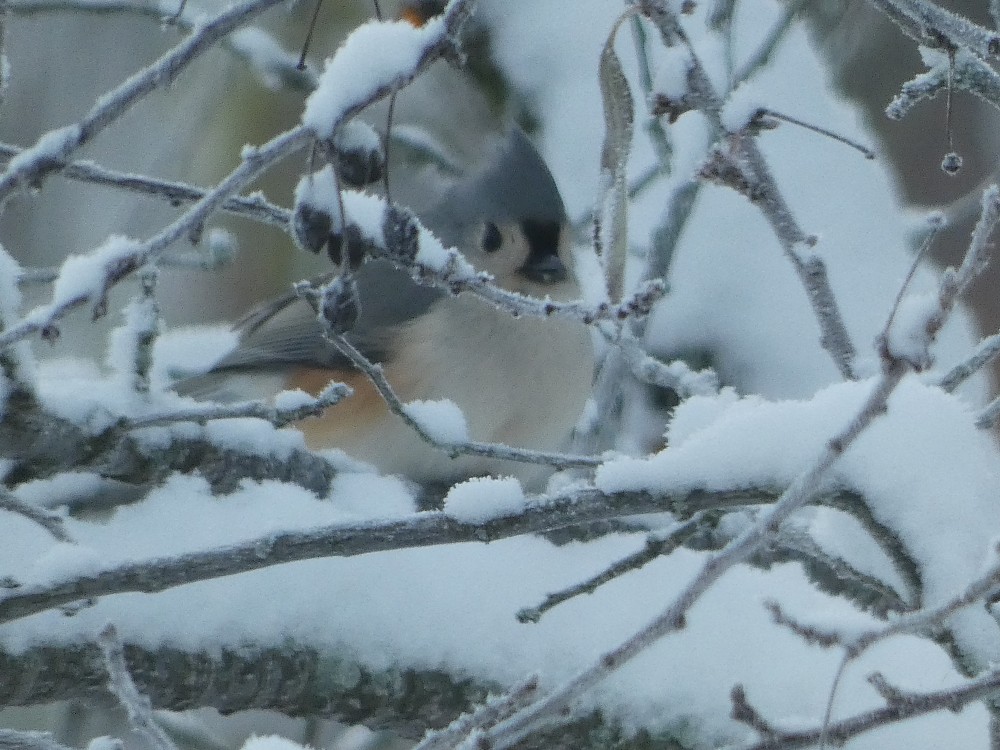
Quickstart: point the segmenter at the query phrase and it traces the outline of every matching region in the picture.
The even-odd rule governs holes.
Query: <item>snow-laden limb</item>
[[[61,166],[60,174],[68,179],[156,197],[175,205],[197,202],[206,195],[207,190],[185,183],[111,170],[89,161],[70,161]],[[288,227],[289,211],[268,202],[261,193],[248,197],[238,196],[227,199],[219,206],[219,210],[281,228]],[[8,160],[23,152],[24,148],[0,142],[0,155]]]
[[[445,512],[423,512],[394,520],[328,524],[301,531],[280,531],[221,547],[179,555],[100,566],[79,575],[69,575],[0,591],[0,624],[71,603],[79,599],[131,592],[152,593],[195,582],[266,568],[290,562],[327,557],[348,557],[376,552],[463,542],[483,543],[625,517],[668,512],[690,515],[703,510],[715,510],[774,502],[775,494],[764,490],[706,491],[684,487],[672,492],[629,491],[604,492],[592,487],[572,488],[558,494],[538,497],[510,512],[472,521],[460,520]],[[211,464],[202,472],[211,476]]]
[[[374,101],[387,97],[408,85],[436,59],[457,56],[457,36],[472,10],[473,0],[450,0],[440,15],[417,29],[407,22],[371,22],[356,28],[328,61],[314,91],[307,99],[302,116],[302,124],[322,140],[332,137],[339,127]],[[381,49],[385,59],[372,55],[373,49]]]
[[[196,469],[221,493],[231,492],[245,479],[274,479],[294,483],[322,496],[326,494],[335,471],[329,462],[305,450],[300,434],[297,446],[288,440],[280,441],[269,425],[273,445],[265,450],[249,439],[241,443],[238,439],[242,429],[248,436],[260,435],[252,423],[237,423],[227,432],[180,422],[175,428],[153,427],[130,429],[126,420],[119,421],[111,417],[107,427],[98,429],[52,413],[35,399],[17,399],[9,402],[0,427],[0,445],[4,445],[10,462],[6,478],[11,485],[44,478],[68,471],[90,471],[101,477],[118,480],[140,488],[147,484],[161,482],[175,472],[190,472]]]
[[[36,185],[50,172],[57,170],[75,153],[152,91],[171,84],[187,65],[214,45],[217,41],[278,3],[281,0],[246,0],[223,11],[209,21],[199,25],[187,38],[143,70],[131,76],[114,89],[99,98],[88,113],[76,123],[43,134],[34,145],[12,159],[0,177],[0,206],[4,203],[14,191],[25,185]]]
[[[155,750],[179,750],[163,729],[156,723],[148,697],[140,693],[130,673],[125,660],[124,647],[113,624],[107,624],[99,634],[98,640],[109,679],[108,685],[110,690],[124,709],[131,727],[145,737],[152,745]]]
[[[701,596],[731,569],[765,547],[784,522],[813,499],[819,492],[824,480],[846,451],[878,419],[886,413],[890,397],[913,367],[914,357],[909,349],[901,355],[893,350],[888,328],[876,342],[883,369],[861,406],[846,425],[827,441],[820,455],[797,477],[772,506],[762,511],[753,523],[722,550],[709,556],[698,571],[659,615],[615,648],[605,652],[591,665],[482,736],[494,748],[510,747],[541,726],[557,722],[561,714],[577,699],[668,634],[685,628],[687,614]],[[927,312],[924,322],[924,347],[930,347],[961,294],[984,266],[988,240],[1000,216],[1000,191],[994,186],[984,192],[980,217],[960,267],[946,270],[941,279],[937,307]],[[978,661],[974,655],[967,655],[965,660]],[[926,362],[931,356],[927,354],[917,360]]]
[[[347,647],[322,653],[293,644],[259,648],[247,643],[235,648],[189,653],[167,646],[153,650],[128,642],[125,646],[126,664],[139,689],[149,697],[155,709],[184,710],[192,706],[212,707],[226,714],[247,709],[272,709],[292,717],[322,717],[394,732],[412,740],[425,735],[426,750],[439,750],[452,744],[463,728],[489,725],[535,691],[530,679],[506,691],[499,684],[431,669],[374,667],[364,663]],[[63,700],[107,701],[105,675],[99,649],[90,642],[35,648],[17,654],[0,650],[0,701],[5,706],[32,705]],[[546,738],[545,747],[555,750],[602,750],[613,737],[617,747],[629,748],[635,739],[618,724],[596,713],[567,722],[556,736]],[[41,733],[22,733],[0,729],[0,750],[73,750],[57,743]],[[677,745],[654,737],[644,748],[668,749]]]
[[[52,733],[37,731],[21,731],[10,729],[0,728],[0,750],[77,750],[54,740]]]
[[[780,191],[767,164],[752,135],[744,132],[727,136],[722,119],[723,102],[672,8],[660,0],[643,0],[640,4],[643,14],[656,25],[667,48],[684,47],[688,61],[685,94],[676,102],[671,102],[671,112],[676,116],[687,109],[698,109],[708,118],[716,138],[725,139],[732,151],[732,160],[724,156],[723,173],[709,165],[703,177],[716,180],[735,188],[750,199],[763,213],[802,282],[821,330],[821,344],[828,352],[844,378],[853,380],[856,351],[848,333],[827,276],[825,263],[810,249],[816,241],[802,229]],[[722,156],[721,142],[713,151]]]

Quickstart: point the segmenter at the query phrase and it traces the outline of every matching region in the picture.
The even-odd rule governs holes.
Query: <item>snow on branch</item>
[[[615,648],[602,654],[597,661],[484,735],[493,748],[511,747],[537,727],[552,722],[577,699],[665,636],[685,627],[687,614],[704,593],[735,565],[746,561],[767,542],[791,516],[812,500],[819,491],[825,477],[843,455],[871,424],[886,413],[889,398],[912,368],[925,359],[912,357],[911,351],[897,352],[890,346],[892,317],[877,344],[882,364],[882,375],[874,382],[867,398],[845,427],[827,441],[822,453],[797,477],[772,506],[762,511],[757,519],[722,550],[709,556],[701,567],[659,615]],[[924,316],[924,347],[930,346],[961,293],[983,267],[987,241],[1000,217],[1000,192],[995,186],[984,192],[981,215],[959,270],[947,270],[941,280],[937,306]]]
[[[97,637],[109,678],[109,688],[126,712],[130,725],[147,739],[156,750],[179,750],[163,729],[156,723],[148,697],[140,693],[130,673],[125,660],[124,649],[114,626],[108,623]]]

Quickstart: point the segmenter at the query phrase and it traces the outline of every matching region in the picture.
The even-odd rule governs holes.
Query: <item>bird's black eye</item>
[[[492,253],[500,249],[502,242],[502,236],[497,226],[492,222],[487,221],[482,241],[482,247],[485,252]]]

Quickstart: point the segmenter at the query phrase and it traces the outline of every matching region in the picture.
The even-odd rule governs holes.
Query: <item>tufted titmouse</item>
[[[472,439],[540,450],[562,449],[590,391],[593,354],[589,331],[580,323],[527,317],[515,318],[467,292],[457,296],[415,283],[408,273],[383,260],[370,260],[356,272],[361,313],[347,338],[369,358],[382,364],[390,382],[403,401],[449,399],[463,410]],[[235,325],[239,344],[205,375],[179,385],[182,393],[217,391],[221,381],[229,381],[227,391],[259,386],[264,378],[275,388],[299,388],[314,394],[334,379],[348,383],[354,390],[354,396],[299,425],[312,449],[337,447],[387,473],[398,473],[420,482],[442,482],[485,473],[513,475],[533,484],[547,473],[542,466],[474,457],[453,458],[425,444],[401,419],[390,413],[375,389],[324,336],[311,306],[291,292],[252,311]],[[484,170],[455,184],[421,219],[444,243],[459,248],[478,269],[492,273],[500,287],[530,295],[563,300],[577,296],[577,286],[565,264],[569,247],[565,210],[553,177],[525,135],[515,128]]]

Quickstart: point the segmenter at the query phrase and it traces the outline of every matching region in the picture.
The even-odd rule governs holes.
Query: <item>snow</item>
[[[102,557],[95,549],[73,543],[58,542],[39,556],[26,575],[18,578],[21,584],[32,584],[63,579],[70,576],[85,576],[89,573],[99,571],[102,566]]]
[[[931,364],[930,346],[932,342],[929,326],[935,317],[941,314],[939,296],[931,291],[923,294],[906,295],[902,298],[893,318],[892,324],[888,330],[887,342],[890,353],[913,364],[917,369],[924,369]]]
[[[758,112],[764,107],[765,95],[753,82],[744,82],[731,93],[724,103],[721,116],[723,126],[729,133],[737,133],[745,129]]]
[[[313,130],[319,138],[329,138],[347,115],[364,104],[375,91],[395,85],[398,80],[414,72],[419,61],[426,49],[440,38],[444,31],[443,18],[434,18],[418,28],[405,21],[366,23],[355,29],[331,58],[327,60],[316,88],[307,99],[302,117],[302,123]]]
[[[95,299],[102,293],[110,270],[117,264],[130,258],[136,251],[138,244],[134,239],[117,235],[108,238],[102,245],[90,253],[69,255],[62,264],[52,292],[50,307],[54,309],[81,299]]]
[[[680,102],[688,92],[688,75],[692,66],[692,62],[689,50],[680,44],[665,51],[653,77],[652,89],[655,94],[661,94],[672,102]]]
[[[258,74],[264,85],[273,90],[280,90],[282,83],[281,68],[288,69],[296,68],[298,61],[298,54],[286,51],[272,35],[257,27],[246,27],[237,30],[229,36],[229,42],[232,47],[244,55],[249,63]],[[303,71],[304,76],[309,74]]]
[[[68,155],[79,143],[82,137],[82,132],[80,126],[74,124],[51,130],[43,134],[34,146],[24,150],[12,158],[7,164],[6,171],[9,174],[32,169],[47,162],[60,162],[65,160]]]
[[[847,488],[862,494],[873,516],[897,534],[922,573],[923,605],[943,603],[975,578],[1000,524],[1000,513],[993,499],[997,452],[990,436],[977,429],[967,404],[912,376],[899,387],[890,402],[888,413],[876,422],[837,463],[827,489]],[[693,490],[722,491],[735,488],[784,488],[820,454],[827,439],[846,426],[868,394],[871,382],[851,382],[828,386],[806,400],[769,401],[757,396],[737,397],[730,389],[715,397],[693,397],[678,406],[666,449],[648,458],[622,458],[605,463],[597,472],[596,485],[607,493],[640,489],[677,494]],[[972,608],[950,621],[959,641],[980,667],[1000,658],[1000,631],[985,610]],[[881,577],[894,578],[891,568],[877,571]],[[978,518],[975,524],[960,523],[959,518]]]
[[[153,347],[154,369],[152,375],[162,385],[166,385],[179,375],[195,375],[205,373],[224,356],[238,345],[238,334],[228,325],[190,327],[180,330],[167,330],[157,337]]]
[[[306,746],[301,745],[279,736],[275,735],[270,735],[266,736],[254,736],[248,739],[242,746],[242,750],[305,750]]]
[[[271,424],[261,419],[248,418],[215,420],[207,423],[204,428],[206,439],[217,447],[262,456],[273,456],[279,460],[286,458],[293,450],[305,450],[305,443],[301,432],[293,429],[275,430]]]
[[[404,406],[407,414],[415,421],[436,441],[443,444],[469,441],[468,425],[465,417],[461,410],[453,401],[443,399],[441,400],[418,400],[407,402]]]
[[[344,209],[350,223],[358,227],[364,237],[379,247],[385,248],[384,228],[386,205],[382,198],[358,191],[346,190],[342,192]],[[418,222],[418,250],[414,260],[431,271],[442,272],[447,271],[455,278],[473,278],[476,274],[476,270],[457,250],[447,248],[425,227]]]
[[[338,209],[339,205],[337,181],[332,166],[328,165],[321,170],[304,175],[298,182],[295,189],[295,205],[305,203],[316,209],[323,210],[330,213]]]
[[[338,149],[347,152],[361,152],[365,153],[382,152],[382,139],[372,126],[360,120],[350,120],[339,128],[335,136],[335,142]]]
[[[291,411],[313,403],[315,400],[311,395],[300,389],[282,391],[275,395],[273,402],[275,407],[280,410],[286,410]]]
[[[453,486],[445,497],[445,512],[454,519],[466,523],[481,523],[500,516],[513,515],[525,508],[525,497],[521,486],[517,479],[511,477],[497,478],[480,477],[471,479]]]

